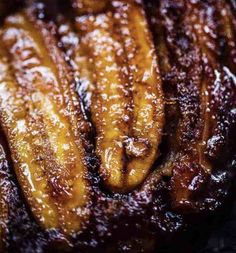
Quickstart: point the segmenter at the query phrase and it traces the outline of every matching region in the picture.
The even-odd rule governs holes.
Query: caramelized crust
[[[233,88],[235,81],[232,74],[235,70],[234,63],[236,59],[235,51],[236,49],[234,39],[235,28],[228,22],[233,22],[233,17],[229,20],[223,20],[217,16],[219,12],[224,16],[224,11],[229,18],[231,13],[227,13],[229,6],[221,1],[214,1],[211,3],[200,3],[188,6],[189,12],[191,17],[190,20],[194,26],[198,44],[202,50],[203,63],[205,76],[208,78],[206,88],[205,97],[208,97],[208,107],[204,110],[208,111],[208,115],[203,120],[210,125],[209,130],[209,135],[206,141],[206,152],[209,159],[213,162],[217,160],[223,152],[223,148],[229,143],[228,136],[232,129],[235,123],[235,116],[232,112],[236,105],[235,96],[235,89]],[[222,37],[225,36],[226,43],[224,51],[222,48]],[[222,35],[222,25],[224,23],[224,32]],[[211,8],[211,13],[207,13],[209,8]],[[230,125],[226,123],[230,121]]]
[[[86,179],[87,171],[82,138],[87,124],[82,121],[81,111],[74,109],[80,107],[72,90],[72,85],[68,69],[49,32],[41,21],[35,21],[33,16],[28,12],[17,14],[8,18],[1,33],[1,53],[1,63],[2,67],[1,80],[1,121],[9,141],[15,165],[15,170],[26,198],[36,218],[44,228],[51,228],[60,229],[66,233],[71,233],[79,230],[81,226],[81,220],[87,217],[85,206],[89,200],[88,185]],[[40,29],[40,34],[34,31]]]
[[[216,1],[211,3],[199,1],[194,2],[184,1],[171,2],[169,1],[162,1],[156,5],[155,21],[153,18],[153,28],[156,33],[156,40],[157,48],[160,53],[167,60],[162,60],[161,69],[164,81],[165,91],[167,101],[176,101],[167,106],[167,129],[169,137],[169,143],[171,152],[163,172],[169,175],[173,174],[172,180],[172,194],[173,206],[181,209],[198,208],[200,204],[198,197],[203,189],[206,181],[219,157],[222,159],[222,149],[228,142],[226,139],[235,121],[235,117],[231,111],[235,106],[235,94],[232,86],[234,81],[225,75],[220,60],[220,50],[218,28],[218,24],[216,20]],[[171,127],[172,122],[178,122],[178,128]],[[229,129],[225,124],[226,117],[228,122],[231,122]],[[163,37],[162,33],[166,34],[166,38]],[[231,53],[232,49],[228,48]]]
[[[53,0],[27,0],[29,7],[7,18],[0,30],[0,123],[7,138],[6,143],[0,142],[0,252],[48,252],[79,252],[83,253],[114,252],[154,252],[165,251],[188,252],[198,240],[206,224],[214,214],[225,214],[224,206],[229,202],[235,177],[236,79],[236,27],[235,8],[228,0],[161,0],[123,0],[100,1],[88,0],[61,1]],[[3,152],[10,145],[9,157]],[[11,156],[14,163],[14,172],[11,166]]]

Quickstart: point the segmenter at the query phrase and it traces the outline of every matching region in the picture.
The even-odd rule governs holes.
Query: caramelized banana
[[[123,49],[113,36],[112,32],[113,28],[113,20],[110,13],[96,16],[82,17],[78,20],[77,26],[83,35],[82,42],[85,50],[91,58],[94,70],[94,82],[96,85],[92,98],[91,111],[92,119],[96,129],[96,149],[101,161],[101,166],[100,171],[108,187],[114,190],[124,191],[128,188],[124,181],[124,141],[128,133],[129,110],[129,94],[127,90],[127,79],[125,75],[125,71],[119,61]],[[85,45],[87,46],[86,50]]]
[[[215,121],[212,114],[211,101],[215,99],[212,95],[212,90],[217,81],[221,82],[218,77],[220,67],[217,52],[219,52],[219,48],[216,39],[216,23],[211,21],[214,19],[214,8],[212,8],[212,12],[208,14],[206,8],[209,6],[200,6],[196,4],[187,3],[187,20],[192,26],[192,33],[196,35],[195,46],[199,48],[200,53],[201,51],[202,63],[202,79],[200,96],[201,104],[202,129],[200,141],[198,147],[197,146],[198,152],[199,162],[208,173],[211,172],[212,166],[207,160],[205,155],[206,153],[207,143],[210,137],[213,126]]]
[[[72,0],[73,7],[76,8],[77,13],[80,15],[86,14],[93,13],[93,14],[98,13],[105,11],[109,3],[109,0],[76,0]]]
[[[195,44],[194,37],[191,36],[191,31],[186,20],[187,15],[184,1],[179,1],[175,4],[167,1],[163,1],[157,4],[157,11],[154,15],[153,24],[153,28],[156,34],[156,38],[157,48],[161,55],[168,59],[162,61],[160,66],[163,77],[164,83],[167,106],[167,124],[166,129],[168,136],[170,152],[167,162],[163,169],[163,173],[169,175],[173,174],[172,181],[172,193],[173,205],[177,207],[187,205],[191,205],[191,196],[192,192],[188,186],[194,183],[193,188],[197,192],[205,178],[204,174],[209,170],[207,159],[205,159],[204,150],[198,147],[202,145],[203,141],[199,135],[202,131],[202,123],[206,123],[203,119],[204,113],[201,114],[201,108],[205,109],[204,102],[200,108],[200,99],[202,77],[201,56],[198,48]],[[203,138],[207,138],[207,130],[206,130]],[[166,34],[166,38],[162,37],[162,33]]]
[[[204,221],[208,215],[218,214],[215,210],[223,209],[228,199],[235,173],[236,82],[236,47],[235,42],[236,30],[235,11],[228,0],[144,0],[142,6],[142,0],[76,0],[68,1],[46,0],[26,0],[27,4],[33,8],[9,16],[0,28],[0,124],[7,138],[1,143],[2,134],[0,129],[0,252],[122,252],[127,250],[131,252],[156,252],[171,245],[180,251],[189,248],[185,235],[195,237],[185,232]],[[149,24],[153,30],[156,48],[149,30]],[[58,30],[53,24],[52,19],[59,25]],[[15,166],[11,168],[11,160],[11,156]],[[90,124],[95,128],[90,133]],[[10,148],[5,157],[4,150]],[[173,242],[173,235],[179,236]],[[70,7],[73,1],[75,9]],[[86,122],[87,116],[91,123]]]
[[[113,1],[112,13],[96,16],[84,17],[79,18],[78,29],[82,31],[82,37],[80,48],[92,57],[96,75],[95,79],[91,81],[91,75],[85,75],[90,82],[95,83],[96,88],[92,100],[91,109],[93,121],[95,124],[97,132],[97,152],[101,160],[103,169],[101,169],[102,174],[106,179],[108,186],[119,191],[125,191],[133,189],[143,181],[155,160],[158,154],[158,147],[161,137],[163,122],[163,110],[161,82],[157,68],[157,62],[151,37],[142,7],[138,4],[130,3],[127,1]],[[77,61],[78,68],[85,67],[90,74],[92,68],[85,56],[83,63]],[[85,76],[80,69],[81,77]],[[100,146],[102,142],[107,146]],[[112,137],[117,142],[111,141]],[[76,53],[81,55],[81,51]],[[100,111],[96,110],[100,107]]]
[[[113,2],[113,7],[116,26],[120,34],[120,39],[124,45],[129,72],[129,80],[131,85],[133,105],[132,118],[129,134],[129,137],[126,141],[126,153],[128,157],[127,172],[126,178],[127,184],[130,188],[135,188],[144,180],[158,155],[158,147],[161,140],[164,121],[163,104],[163,98],[160,75],[157,66],[157,60],[151,34],[148,26],[142,5],[131,1],[123,0]]]
[[[86,156],[83,143],[84,135],[88,127],[84,119],[76,96],[73,91],[72,82],[68,68],[61,54],[56,46],[56,42],[42,21],[36,21],[30,10],[7,18],[4,27],[1,31],[1,55],[0,59],[2,67],[0,84],[1,92],[1,121],[9,142],[15,166],[16,173],[24,194],[34,215],[43,228],[52,228],[61,230],[67,234],[81,230],[81,221],[87,217],[86,206],[89,200],[89,186],[87,180]]]
[[[190,14],[190,23],[195,24],[195,32],[199,45],[201,48],[203,56],[203,62],[205,76],[207,77],[207,89],[205,93],[208,98],[208,108],[207,106],[208,115],[204,118],[205,122],[208,122],[210,126],[208,131],[209,133],[206,145],[207,150],[206,152],[208,156],[212,161],[217,160],[220,155],[223,151],[222,148],[228,143],[227,138],[230,130],[227,121],[233,125],[234,120],[235,117],[231,111],[235,107],[234,94],[231,89],[234,91],[233,87],[235,82],[234,75],[231,71],[234,71],[234,62],[236,58],[235,51],[236,49],[234,41],[234,33],[229,20],[224,20],[224,32],[226,33],[227,41],[225,46],[225,50],[222,50],[222,45],[220,38],[222,35],[222,31],[220,26],[220,22],[213,22],[217,16],[217,6],[218,4],[221,11],[224,5],[226,12],[228,4],[220,5],[221,1],[213,1],[212,3],[206,4],[188,4],[189,14],[192,9],[194,15]],[[230,12],[226,15],[230,16]],[[210,13],[207,12],[211,9]]]
[[[194,209],[201,204],[198,197],[199,193],[204,187],[216,161],[219,156],[219,151],[229,141],[220,139],[229,135],[228,129],[226,121],[233,125],[234,117],[230,110],[234,107],[233,97],[235,96],[233,92],[228,93],[228,88],[232,90],[232,82],[223,73],[219,56],[220,52],[219,41],[217,31],[217,22],[215,22],[216,6],[215,2],[210,3],[198,1],[192,2],[181,0],[174,3],[166,1],[163,1],[157,4],[156,21],[153,22],[153,27],[156,32],[157,37],[156,42],[158,48],[167,59],[166,61],[162,60],[161,70],[167,89],[172,100],[177,96],[177,106],[172,106],[176,112],[178,125],[177,129],[168,128],[168,135],[175,139],[170,141],[169,140],[171,152],[164,171],[172,172],[173,176],[171,180],[173,206],[179,208],[184,209],[190,207]],[[158,35],[163,29],[167,39],[161,41]],[[172,121],[176,122],[176,119],[170,118],[167,122]],[[222,85],[226,85],[225,89]],[[167,116],[172,114],[168,113]]]

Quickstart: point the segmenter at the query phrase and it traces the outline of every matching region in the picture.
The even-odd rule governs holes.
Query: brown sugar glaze
[[[58,1],[30,2],[28,7],[8,16],[1,27],[0,55],[1,123],[3,129],[1,133],[0,216],[0,252],[50,252],[152,252],[170,245],[187,249],[186,230],[194,236],[195,227],[203,226],[205,219],[223,208],[229,198],[234,178],[235,133],[236,107],[235,69],[236,53],[235,36],[235,11],[229,1],[144,1],[103,1],[95,6],[93,1],[78,1],[71,4]]]

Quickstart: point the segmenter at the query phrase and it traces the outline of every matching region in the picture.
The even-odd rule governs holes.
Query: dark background
[[[204,249],[199,251],[199,253],[236,253],[236,201],[233,207],[233,208],[227,216],[222,224],[216,228],[210,237],[205,248]]]

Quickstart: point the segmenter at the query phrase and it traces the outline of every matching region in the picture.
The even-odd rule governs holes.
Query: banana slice
[[[234,90],[234,68],[236,56],[235,51],[236,47],[234,41],[234,32],[232,23],[233,19],[229,19],[226,17],[230,17],[229,6],[222,1],[214,1],[207,6],[203,3],[195,4],[188,3],[189,20],[194,28],[194,32],[197,38],[197,42],[201,49],[203,61],[204,75],[204,79],[202,97],[205,102],[205,111],[204,122],[205,127],[203,132],[204,140],[207,156],[212,160],[217,160],[223,150],[224,145],[228,142],[227,137],[230,130],[227,121],[233,125],[235,117],[230,111],[235,107]],[[221,18],[218,18],[219,22],[213,22],[220,12]],[[209,14],[208,10],[210,7],[212,11]],[[223,43],[225,44],[222,49],[222,41],[226,41]],[[225,39],[221,40],[224,35]]]
[[[173,206],[182,209],[194,208],[196,203],[192,200],[194,194],[199,192],[212,168],[211,164],[205,154],[206,150],[206,143],[209,137],[210,133],[209,103],[208,85],[209,77],[204,71],[202,54],[203,47],[197,40],[194,28],[197,20],[189,20],[194,16],[195,12],[191,12],[188,8],[187,2],[179,0],[177,4],[170,4],[165,1],[158,3],[156,11],[152,11],[154,16],[153,21],[153,28],[156,34],[157,51],[167,59],[162,61],[160,66],[163,77],[164,83],[167,107],[168,108],[166,129],[168,133],[168,143],[170,152],[163,170],[164,175],[173,175],[171,181]],[[206,48],[204,52],[210,57],[214,57]],[[195,27],[199,30],[199,25]],[[192,26],[191,22],[195,23]]]
[[[155,54],[151,36],[149,32],[143,9],[139,4],[131,3],[127,1],[114,1],[110,12],[95,16],[81,17],[77,19],[77,28],[80,32],[82,38],[80,47],[83,48],[84,54],[88,53],[91,58],[91,62],[94,67],[94,78],[92,81],[96,87],[92,99],[91,110],[97,133],[97,152],[101,160],[101,168],[100,172],[105,180],[106,185],[114,191],[125,192],[133,189],[143,182],[151,168],[158,154],[158,148],[161,138],[164,121],[163,112],[163,101],[160,77],[157,68],[157,60]],[[85,64],[78,64],[78,66],[85,66]]]
[[[128,157],[127,168],[126,182],[129,188],[136,188],[146,177],[158,155],[158,146],[162,137],[162,131],[164,123],[164,106],[161,79],[157,65],[157,60],[151,34],[147,22],[144,11],[143,6],[133,1],[125,1],[113,1],[113,8],[116,27],[120,35],[120,39],[124,45],[129,73],[129,78],[132,94],[132,101],[133,105],[132,118],[130,126],[129,137],[126,141],[126,153]]]
[[[101,160],[101,173],[107,186],[114,191],[125,192],[132,190],[143,182],[158,155],[158,148],[161,138],[164,121],[163,107],[163,100],[160,76],[157,67],[157,61],[151,36],[142,6],[131,1],[113,1],[109,13],[77,18],[77,29],[80,36],[80,44],[73,58],[79,71],[80,79],[84,79],[93,84],[95,88],[92,92],[91,114],[97,133],[97,153]]]
[[[92,119],[96,129],[96,150],[101,162],[101,166],[100,171],[108,187],[114,190],[123,191],[126,187],[124,180],[124,172],[125,158],[124,141],[128,133],[129,111],[130,96],[127,88],[128,82],[125,71],[122,67],[121,61],[123,50],[121,46],[113,35],[113,19],[111,13],[107,14],[101,14],[97,16],[82,17],[77,20],[77,27],[83,35],[82,42],[84,50],[88,54],[94,69],[93,75],[95,86],[95,90],[92,97],[91,109]]]
[[[228,142],[227,137],[235,121],[235,116],[231,112],[235,105],[235,95],[230,78],[225,75],[220,56],[221,52],[220,47],[220,40],[218,32],[219,27],[219,23],[215,21],[218,1],[214,1],[207,3],[201,1],[193,2],[179,0],[173,4],[166,1],[158,2],[156,11],[151,10],[154,16],[152,20],[154,30],[158,36],[161,30],[167,37],[160,36],[156,38],[157,47],[168,60],[162,60],[161,69],[166,89],[167,99],[176,100],[176,106],[170,106],[175,113],[167,113],[167,123],[168,135],[172,137],[169,141],[170,151],[164,170],[169,175],[174,175],[171,179],[172,191],[172,201],[173,206],[184,211],[189,209],[193,210],[202,204],[199,195],[205,184],[214,166],[218,160],[222,149]],[[233,52],[232,48],[227,47],[228,52]],[[227,126],[227,122],[231,122],[231,126]],[[173,122],[177,127],[172,128]],[[172,117],[173,114],[178,116]]]
[[[50,229],[59,229],[68,234],[79,231],[81,227],[81,221],[89,216],[86,207],[89,200],[89,185],[87,179],[86,156],[83,144],[84,134],[87,130],[87,123],[83,121],[83,116],[79,107],[79,103],[72,89],[72,80],[66,64],[56,45],[54,39],[41,21],[36,21],[32,14],[28,11],[8,17],[1,32],[1,55],[0,59],[2,67],[0,78],[1,100],[1,121],[8,139],[15,165],[15,170],[22,189],[34,215],[43,228]]]

